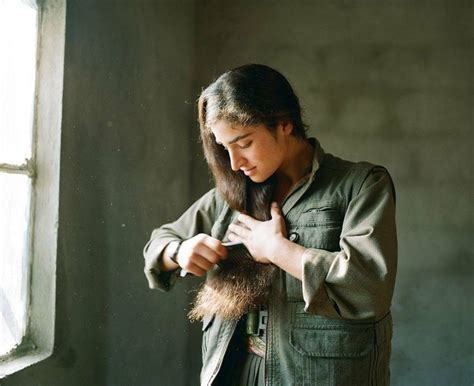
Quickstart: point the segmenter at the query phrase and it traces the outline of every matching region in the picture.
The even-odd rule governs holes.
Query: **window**
[[[33,179],[35,167],[32,155],[33,121],[36,68],[37,26],[38,13],[36,6],[32,6],[16,0],[0,0],[0,51],[4,54],[0,63],[0,151],[0,251],[0,306],[1,310],[0,325],[0,357],[4,356],[20,344],[25,333],[27,314],[28,295],[27,291],[31,216],[32,208],[31,204]]]
[[[41,360],[51,355],[54,339],[55,297],[55,280],[59,186],[59,158],[61,122],[65,19],[65,2],[53,0],[0,0],[0,148],[0,378]]]

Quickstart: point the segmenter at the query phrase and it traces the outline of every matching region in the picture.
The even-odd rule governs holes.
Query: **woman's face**
[[[260,125],[244,126],[221,120],[212,125],[211,129],[216,139],[216,142],[224,147],[227,151],[229,155],[232,170],[236,171],[240,170],[254,182],[260,183],[266,180],[276,172],[282,165],[284,161],[286,152],[286,143],[283,131],[278,126],[275,133],[270,132],[265,125]]]

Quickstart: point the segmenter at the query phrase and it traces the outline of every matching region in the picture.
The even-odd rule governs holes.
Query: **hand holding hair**
[[[227,249],[223,246],[221,241],[210,236],[202,233],[184,241],[181,245],[176,258],[178,264],[185,272],[190,273],[196,276],[203,276],[219,262],[227,257]]]

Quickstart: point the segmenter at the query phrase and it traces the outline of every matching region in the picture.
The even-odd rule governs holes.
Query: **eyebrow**
[[[236,137],[230,141],[229,140],[228,145],[233,144],[244,138],[246,138],[246,137],[251,135],[253,133],[246,133],[248,134],[240,135]],[[216,141],[217,143],[222,145],[222,143]]]

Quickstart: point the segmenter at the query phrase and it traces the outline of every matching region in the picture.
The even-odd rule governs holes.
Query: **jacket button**
[[[294,232],[290,234],[289,239],[291,241],[296,242],[299,238],[299,237],[298,233]]]

